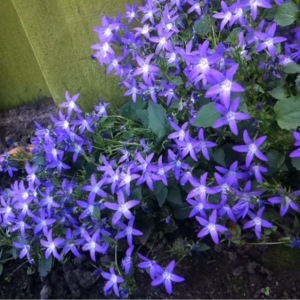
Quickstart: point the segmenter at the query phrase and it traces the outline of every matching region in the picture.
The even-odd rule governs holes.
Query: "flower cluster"
[[[267,239],[263,229],[274,230],[273,222],[290,213],[296,217],[299,212],[299,183],[289,182],[288,175],[300,171],[295,159],[299,156],[299,149],[292,151],[292,133],[296,139],[295,146],[299,146],[298,128],[300,108],[296,97],[300,95],[299,82],[300,32],[295,15],[288,23],[280,11],[293,11],[299,7],[292,1],[207,1],[185,0],[145,0],[143,6],[127,5],[125,14],[119,14],[114,18],[103,16],[101,26],[95,28],[100,43],[92,46],[94,56],[107,71],[120,77],[124,95],[131,99],[117,113],[110,111],[109,104],[101,100],[91,113],[84,113],[77,103],[80,94],[71,96],[67,91],[58,116],[52,118],[53,126],[46,128],[38,125],[33,139],[33,156],[26,164],[23,178],[19,178],[10,186],[0,191],[0,226],[8,232],[21,258],[26,257],[30,263],[36,261],[41,251],[47,259],[53,257],[60,261],[70,255],[79,256],[86,251],[94,262],[99,262],[99,256],[118,250],[118,244],[124,243],[127,249],[119,269],[117,260],[108,266],[101,265],[98,274],[105,278],[104,292],[120,295],[119,285],[124,286],[135,268],[133,257],[136,244],[144,245],[155,236],[155,230],[163,233],[175,230],[172,226],[178,219],[195,218],[198,223],[198,238],[209,236],[217,244],[222,240],[236,241],[244,238],[234,236],[228,225],[229,220],[246,230],[250,230],[259,239]],[[163,284],[168,293],[172,293],[172,282],[183,282],[183,278],[173,273],[176,261],[171,261],[164,270],[158,262],[139,254],[138,268],[147,270],[154,286]],[[13,176],[8,157],[4,155],[1,168]],[[276,213],[269,218],[267,212],[272,210]]]

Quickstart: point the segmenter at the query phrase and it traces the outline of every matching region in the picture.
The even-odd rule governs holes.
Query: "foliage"
[[[299,15],[289,9],[297,3],[282,0],[254,2],[202,2],[191,0],[147,0],[144,6],[126,6],[127,14],[113,18],[103,17],[102,26],[94,28],[101,41],[93,47],[95,59],[120,78],[124,94],[132,99],[117,111],[110,110],[107,103],[100,101],[91,114],[83,113],[77,103],[80,94],[72,96],[67,92],[58,119],[52,117],[53,125],[48,128],[38,126],[32,141],[33,155],[23,168],[19,166],[23,173],[11,186],[1,191],[0,224],[11,235],[11,244],[16,247],[21,258],[26,257],[30,263],[38,263],[44,275],[51,269],[53,259],[63,261],[71,255],[80,256],[82,252],[88,251],[92,260],[100,266],[96,273],[105,279],[104,292],[108,295],[112,290],[119,297],[124,286],[131,286],[133,269],[137,267],[148,270],[153,286],[164,284],[167,292],[172,294],[172,283],[185,280],[174,273],[175,261],[171,261],[166,267],[160,267],[163,257],[152,260],[136,250],[137,246],[144,249],[167,234],[179,230],[183,220],[189,219],[189,232],[198,232],[194,241],[185,243],[180,239],[174,242],[170,256],[181,259],[188,253],[205,251],[209,248],[203,243],[208,235],[215,243],[226,242],[241,245],[261,238],[260,244],[275,240],[296,247],[299,234],[297,223],[299,212],[299,168],[296,160],[300,153],[294,146],[300,146],[299,119],[299,75],[300,41]],[[3,155],[2,170],[13,177],[16,169],[12,169],[9,155]],[[100,256],[113,253],[111,264],[101,265]],[[130,30],[128,24],[134,22],[140,24]],[[252,239],[245,236],[246,231],[252,232]],[[121,263],[117,256],[124,255]],[[136,253],[140,260],[136,264]]]

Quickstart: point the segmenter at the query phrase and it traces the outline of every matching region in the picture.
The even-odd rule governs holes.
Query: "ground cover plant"
[[[149,274],[149,283],[153,286],[163,286],[170,295],[175,285],[185,280],[176,270],[176,266],[187,253],[204,251],[210,238],[215,244],[224,243],[240,245],[253,242],[264,244],[282,243],[293,248],[300,247],[299,229],[300,161],[300,134],[297,130],[300,125],[300,50],[299,3],[295,1],[268,0],[244,1],[148,0],[141,6],[126,6],[126,13],[112,18],[103,16],[101,26],[94,28],[100,42],[92,46],[94,59],[120,78],[120,86],[130,100],[119,109],[112,109],[102,98],[91,113],[82,112],[79,102],[80,95],[66,92],[58,117],[52,117],[53,126],[45,127],[38,125],[31,142],[33,146],[32,154],[27,157],[11,157],[7,153],[1,156],[1,171],[12,177],[12,184],[1,189],[0,204],[1,246],[10,249],[13,255],[26,259],[31,264],[38,264],[42,277],[50,270],[54,259],[65,263],[70,257],[80,257],[84,252],[88,253],[95,268],[94,275],[105,278],[104,293],[124,298],[134,290],[134,272],[145,269]],[[160,263],[161,257],[152,257],[144,246],[158,241],[165,235],[180,229],[183,221],[188,223],[194,238],[188,242],[180,241],[171,248],[172,258],[165,266]],[[110,257],[104,263],[102,256]]]

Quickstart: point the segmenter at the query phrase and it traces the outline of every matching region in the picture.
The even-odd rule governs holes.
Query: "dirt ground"
[[[175,273],[185,278],[185,282],[178,284],[174,284],[174,292],[172,296],[167,295],[163,288],[151,287],[151,280],[148,274],[140,272],[137,268],[135,273],[136,289],[128,298],[135,299],[221,299],[254,299],[300,299],[300,249],[291,249],[285,246],[277,245],[265,246],[267,245],[237,247],[233,245],[222,244],[217,246],[211,245],[211,250],[185,257],[176,268]],[[95,270],[87,256],[83,256],[82,259],[71,259],[63,264],[57,262],[45,279],[41,280],[36,266],[29,266],[26,262],[17,260],[5,263],[3,272],[0,278],[0,299],[7,299],[88,299],[105,298],[102,291],[103,285],[103,279],[91,274]],[[0,113],[0,153],[14,146],[15,142],[28,143],[30,135],[34,130],[34,120],[46,125],[50,120],[50,115],[58,112],[52,100],[47,99],[26,106]],[[152,255],[164,253],[168,256],[167,250],[177,237],[184,239],[185,235],[182,231],[171,235],[154,246]],[[196,233],[188,235],[196,237]],[[4,184],[3,177],[0,184]],[[112,294],[109,298],[115,298]]]

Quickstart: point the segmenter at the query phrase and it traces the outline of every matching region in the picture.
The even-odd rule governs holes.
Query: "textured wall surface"
[[[56,103],[64,101],[64,93],[66,89],[72,94],[81,92],[81,102],[85,102],[84,107],[89,109],[102,97],[107,101],[117,104],[121,102],[123,98],[122,93],[117,86],[118,79],[112,76],[107,76],[104,69],[101,69],[98,63],[90,58],[93,52],[89,47],[99,41],[92,28],[101,25],[101,15],[113,16],[118,12],[124,12],[126,3],[137,2],[132,0],[17,0],[0,0],[0,65],[1,69],[0,82],[0,109],[7,108],[14,101],[19,104],[45,96],[52,96]]]

